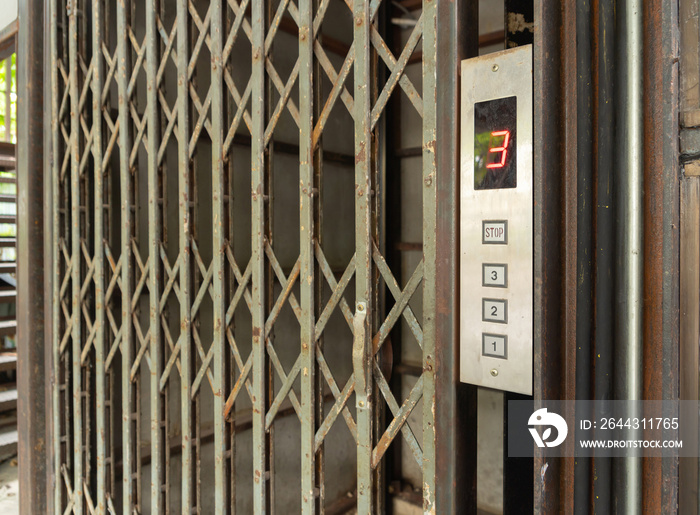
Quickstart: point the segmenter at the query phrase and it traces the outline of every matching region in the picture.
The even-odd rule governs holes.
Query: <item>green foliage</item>
[[[475,180],[474,184],[480,184],[483,180],[488,170],[486,167],[490,145],[491,131],[475,134],[475,162],[474,164]]]
[[[0,140],[7,141],[16,142],[17,132],[17,82],[16,78],[17,70],[16,54],[12,54],[12,56],[5,60],[0,62],[0,136]],[[10,103],[8,106],[6,100],[8,89],[10,93]],[[8,135],[7,126],[8,117],[10,124],[10,129]],[[10,73],[8,74],[7,64],[9,60],[10,66]]]

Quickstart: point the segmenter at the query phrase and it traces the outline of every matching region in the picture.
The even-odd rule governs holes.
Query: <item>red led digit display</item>
[[[510,138],[510,131],[506,130],[496,131],[491,133],[491,145],[493,145],[495,139],[502,138],[501,146],[492,146],[489,149],[489,153],[496,155],[495,161],[491,161],[486,166],[487,169],[499,168],[503,168],[506,162],[509,142]],[[500,153],[500,157],[496,154]]]
[[[517,119],[517,97],[514,96],[474,103],[474,190],[486,190],[512,188],[517,187],[517,141],[516,137]]]

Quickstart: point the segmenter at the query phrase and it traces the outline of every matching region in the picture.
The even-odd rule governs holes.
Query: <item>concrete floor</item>
[[[502,418],[503,408],[502,393],[488,390],[480,390],[479,394],[478,477],[478,506],[480,514],[495,514],[502,513],[502,466],[503,458],[502,437],[499,433],[488,428],[502,427]],[[0,515],[19,515],[19,493],[17,457],[0,462]],[[420,508],[397,499],[394,506],[395,512],[407,515],[417,514],[421,512]]]
[[[19,515],[19,489],[18,478],[17,457],[5,461],[0,464],[0,514],[5,515]]]

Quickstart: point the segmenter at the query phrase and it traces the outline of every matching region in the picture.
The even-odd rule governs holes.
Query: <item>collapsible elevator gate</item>
[[[385,513],[399,497],[436,514],[476,512],[477,413],[475,381],[459,382],[459,181],[460,63],[478,52],[477,1],[458,0],[49,0],[44,14],[45,39],[21,20],[40,18],[40,0],[20,4],[20,112],[19,177],[18,295],[20,472],[30,512],[70,513]],[[678,2],[621,0],[506,0],[508,47],[532,43],[533,127],[532,395],[537,399],[679,398],[679,257]],[[644,460],[622,471],[635,487],[615,486],[612,461],[536,458],[503,461],[504,512],[607,513],[616,505],[672,513],[679,504],[678,461]],[[45,109],[43,168],[35,152],[41,108]],[[697,487],[697,465],[681,468],[686,493]],[[692,326],[683,339],[684,354],[695,356],[697,338]],[[36,284],[46,284],[45,328],[40,328],[43,294]],[[697,366],[688,358],[689,382],[697,385]],[[45,276],[22,282],[40,267],[42,250]],[[38,375],[46,363],[46,405]],[[496,354],[506,352],[501,340],[488,340]],[[680,496],[692,512],[697,496]],[[484,257],[479,264],[509,264]],[[40,244],[41,214],[47,236]],[[493,364],[490,377],[505,377]],[[43,178],[44,199],[35,191]]]
[[[410,10],[413,27],[403,40],[384,41],[389,1],[283,0],[121,0],[51,0],[48,14],[51,142],[50,175],[53,271],[51,401],[52,511],[56,513],[195,513],[335,512],[356,504],[360,513],[384,510],[387,449],[395,449],[416,473],[415,492],[427,512],[436,508],[436,367],[450,364],[436,365],[436,272],[438,80],[454,93],[457,58],[446,54],[450,70],[438,77],[438,25],[450,35],[455,7],[428,0]],[[417,188],[418,221],[411,258],[388,261],[386,243],[387,109],[400,94],[407,122],[415,125],[413,169],[403,179],[403,187]],[[402,339],[392,343],[415,363],[393,371],[391,331],[403,323]]]

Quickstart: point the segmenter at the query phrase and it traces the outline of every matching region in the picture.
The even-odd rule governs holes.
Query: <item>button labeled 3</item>
[[[488,287],[500,287],[504,288],[507,287],[507,264],[487,264],[482,264],[482,285]]]

